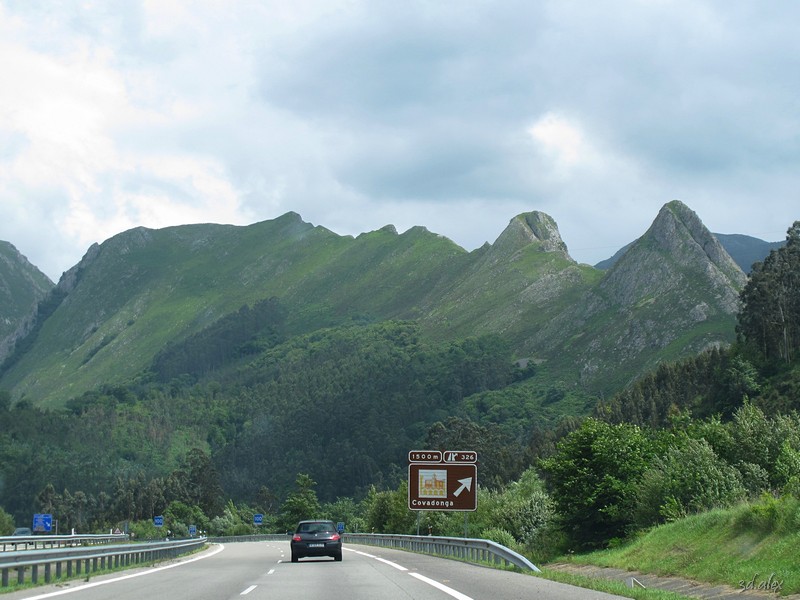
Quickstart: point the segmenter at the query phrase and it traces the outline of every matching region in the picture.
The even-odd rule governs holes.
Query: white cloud
[[[551,160],[555,169],[563,174],[568,174],[573,168],[594,165],[597,160],[597,154],[587,139],[580,125],[554,112],[549,112],[540,118],[529,128],[528,132],[537,143],[546,156]]]
[[[273,218],[289,210],[340,233],[355,233],[393,223],[401,230],[416,224],[446,235],[469,250],[494,239],[516,213],[541,209],[555,218],[575,259],[595,263],[643,232],[663,204],[677,197],[692,207],[711,228],[780,240],[797,214],[800,121],[795,110],[800,84],[796,61],[800,46],[792,26],[800,10],[793,2],[770,5],[672,1],[623,3],[607,0],[579,6],[557,1],[383,3],[369,0],[267,0],[255,2],[153,0],[89,3],[73,0],[52,4],[0,0],[0,238],[11,242],[52,277],[76,263],[89,244],[137,225],[158,227],[186,222],[244,223]]]

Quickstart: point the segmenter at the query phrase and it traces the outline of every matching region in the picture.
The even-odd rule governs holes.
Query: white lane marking
[[[276,569],[271,569],[267,574],[268,576],[274,574],[275,570]]]
[[[244,596],[248,594],[255,589],[256,589],[257,586],[256,585],[252,585],[240,593],[241,596]]]
[[[407,571],[408,569],[402,566],[388,560],[378,557],[372,557],[379,561],[384,563],[398,570],[403,571]]]
[[[396,569],[403,571],[407,571],[408,569],[386,559],[381,558],[371,554],[360,551],[352,550],[348,548],[343,549],[369,558],[371,558],[380,561]]]
[[[442,591],[459,600],[473,600],[472,598],[436,581],[419,574],[420,573],[408,573],[412,576]]]
[[[376,558],[376,556],[362,551],[359,551],[348,548],[343,547],[343,550],[348,552],[352,552],[366,557],[372,558]]]
[[[66,589],[30,597],[26,600],[38,600],[62,595],[80,591],[91,588],[128,579],[150,574],[180,566],[210,557],[224,550],[225,546],[221,544],[214,551],[188,560],[159,567],[154,568],[139,572],[110,579],[83,584],[78,587]]]

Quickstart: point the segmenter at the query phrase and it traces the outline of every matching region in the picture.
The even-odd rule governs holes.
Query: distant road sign
[[[340,535],[341,534],[344,532],[345,528],[345,523],[343,522],[338,522],[337,525],[337,531]]]
[[[38,513],[33,515],[32,531],[35,533],[51,532],[52,528],[52,514],[40,514]]]
[[[262,525],[263,523],[263,519],[264,515],[262,514],[254,514],[253,520],[255,525]]]
[[[416,463],[409,465],[408,508],[413,510],[473,511],[477,510],[477,466],[473,464],[460,464],[442,463],[433,465]]]
[[[157,527],[163,527],[164,523],[164,517],[162,516],[155,516],[153,519],[154,526]]]
[[[190,536],[193,537],[197,534],[197,527],[194,525],[189,525],[188,530]]]

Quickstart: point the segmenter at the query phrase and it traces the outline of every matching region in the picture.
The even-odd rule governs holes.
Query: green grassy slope
[[[13,333],[20,324],[23,318],[27,317],[35,308],[37,303],[54,285],[49,278],[27,261],[12,244],[0,240],[0,340]]]
[[[573,562],[620,568],[667,576],[678,576],[710,583],[727,585],[740,589],[755,580],[755,586],[770,579],[781,583],[780,593],[784,595],[800,593],[800,564],[797,559],[800,548],[800,500],[789,496],[778,500],[770,497],[757,502],[743,504],[732,509],[716,510],[688,517],[679,521],[654,528],[634,541],[621,547],[572,557]]]

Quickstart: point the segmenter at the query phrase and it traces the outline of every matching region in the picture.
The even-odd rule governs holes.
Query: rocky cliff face
[[[694,291],[709,291],[716,300],[714,308],[728,314],[735,314],[738,310],[738,293],[746,281],[746,276],[693,211],[679,201],[673,201],[663,207],[647,232],[635,242],[609,272],[600,285],[599,291],[624,306],[633,305],[648,297],[654,299],[664,295],[676,295],[690,301]]]
[[[27,334],[30,328],[32,318],[35,313],[37,304],[53,288],[53,283],[9,242],[0,241],[0,363],[7,356],[16,339]]]
[[[681,202],[673,201],[663,207],[647,232],[637,240],[596,285],[543,329],[541,337],[551,349],[536,347],[537,351],[552,360],[557,355],[573,356],[582,381],[588,384],[603,378],[610,371],[633,374],[652,368],[659,361],[697,352],[708,346],[730,343],[733,339],[735,319],[739,306],[738,295],[746,280],[745,275],[694,212]],[[617,388],[628,381],[618,380]]]

